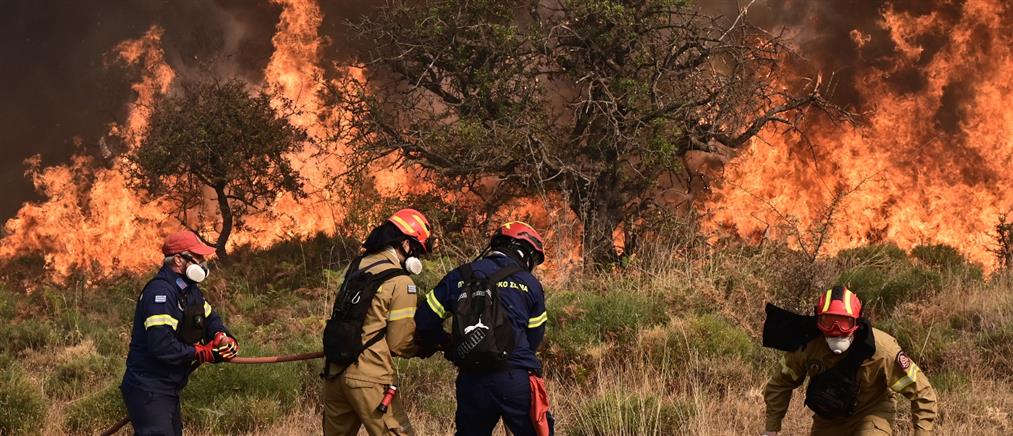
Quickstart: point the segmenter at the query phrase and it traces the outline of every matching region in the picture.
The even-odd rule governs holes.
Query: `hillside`
[[[803,311],[819,289],[837,281],[847,283],[864,299],[872,323],[895,336],[931,379],[941,398],[941,434],[1009,434],[1013,429],[1013,275],[987,275],[946,246],[917,247],[909,253],[890,245],[868,246],[809,263],[800,254],[778,246],[709,245],[694,239],[673,238],[665,247],[631,260],[623,270],[582,276],[547,275],[549,328],[542,352],[560,435],[755,434],[762,430],[762,388],[779,355],[758,345],[764,303],[768,301]],[[6,267],[0,297],[0,434],[95,434],[125,414],[117,388],[123,369],[134,299],[147,277],[123,277],[101,284],[41,285],[26,295],[39,263],[27,258]],[[307,242],[282,244],[266,251],[240,250],[206,281],[206,293],[241,342],[243,356],[316,351],[319,347],[319,334],[351,242],[319,237]],[[319,431],[319,361],[271,365],[211,365],[198,369],[183,395],[184,422],[190,434],[313,434]],[[399,360],[403,398],[419,435],[452,434],[454,368],[437,355],[428,360]],[[810,416],[797,392],[785,424],[785,434],[807,433]],[[429,288],[456,263],[448,257],[428,260],[419,286]],[[907,408],[902,401],[898,418],[900,428],[908,428]]]

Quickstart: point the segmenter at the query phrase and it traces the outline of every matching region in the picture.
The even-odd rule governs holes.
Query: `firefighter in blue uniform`
[[[204,298],[197,284],[206,278],[208,271],[204,260],[215,250],[201,242],[193,232],[184,230],[170,235],[165,239],[162,250],[165,257],[162,267],[151,281],[147,283],[137,301],[125,373],[120,388],[136,435],[182,435],[179,393],[186,384],[190,373],[201,363],[217,363],[230,360],[238,353],[238,345],[212,306]]]
[[[490,435],[497,423],[501,418],[512,433],[518,436],[548,434],[537,430],[532,421],[532,391],[535,381],[529,380],[529,376],[541,383],[541,363],[535,354],[544,337],[547,318],[543,288],[530,271],[544,260],[543,242],[537,232],[528,225],[521,222],[511,222],[505,224],[495,232],[483,257],[469,264],[475,277],[487,278],[503,268],[512,265],[519,265],[521,270],[508,276],[496,284],[499,299],[514,330],[515,344],[508,356],[506,368],[492,371],[481,371],[460,369],[456,383],[456,423],[457,435]],[[447,274],[419,306],[415,316],[417,341],[423,351],[420,355],[432,354],[435,350],[452,348],[451,335],[443,329],[443,320],[454,315],[463,280],[462,266]],[[445,356],[453,362],[452,352],[445,352]],[[544,388],[539,396],[544,401]],[[541,426],[552,426],[542,421]]]

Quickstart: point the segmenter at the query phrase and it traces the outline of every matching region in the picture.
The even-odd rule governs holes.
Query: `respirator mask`
[[[182,252],[180,256],[190,263],[185,269],[184,274],[186,278],[195,283],[200,283],[207,278],[209,271],[206,262],[198,262],[191,256]]]
[[[849,336],[833,337],[828,336],[825,338],[829,347],[833,353],[839,355],[843,353],[848,350],[853,341],[854,337],[853,335],[847,335]]]

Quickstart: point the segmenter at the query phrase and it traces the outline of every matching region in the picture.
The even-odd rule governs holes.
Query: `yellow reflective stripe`
[[[891,386],[891,389],[898,393],[917,380],[917,374],[920,370],[916,364],[912,363],[911,367],[906,371],[906,376],[900,379]]]
[[[390,311],[387,318],[388,321],[394,321],[406,319],[411,318],[415,315],[416,311],[416,307],[411,307],[409,308],[399,309]]]
[[[821,311],[819,312],[825,312],[829,309],[831,302],[831,300],[832,290],[827,290],[825,296],[824,300],[824,304]]]
[[[788,375],[792,381],[797,381],[799,378],[798,374],[791,368],[787,364],[785,356],[782,356],[780,361],[782,374]]]
[[[846,289],[845,291],[844,298],[844,303],[846,312],[850,315],[854,316],[851,305],[851,291]]]
[[[411,214],[412,218],[418,223],[420,227],[424,232],[423,239],[428,238],[430,232],[426,225],[420,216],[416,214]]]
[[[209,317],[212,311],[212,306],[211,308],[210,304],[205,301],[204,304],[204,310],[205,314],[204,315],[205,317]]]
[[[405,232],[410,232],[413,230],[412,229],[408,223],[400,217],[398,216],[392,216],[391,219],[395,221],[398,225],[400,225],[402,230]]]
[[[174,331],[177,327],[178,321],[170,315],[163,314],[161,315],[154,315],[147,318],[144,323],[145,329],[155,326],[164,325],[170,326]]]
[[[435,292],[430,292],[426,297],[426,301],[429,307],[441,318],[446,318],[447,316],[446,310],[442,304],[438,301],[435,295]]]
[[[547,317],[547,312],[543,312],[542,314],[534,318],[530,318],[528,324],[528,328],[536,328],[546,323],[548,318]]]

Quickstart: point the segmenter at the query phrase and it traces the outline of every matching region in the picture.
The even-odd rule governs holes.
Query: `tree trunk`
[[[583,262],[585,266],[601,267],[616,263],[619,258],[615,249],[613,236],[614,232],[624,217],[623,207],[625,203],[621,197],[618,182],[618,177],[612,172],[608,172],[601,175],[592,186],[578,186],[571,194],[571,209],[580,217],[583,227],[582,242]]]
[[[227,256],[226,245],[233,228],[233,213],[227,198],[224,185],[220,185],[214,187],[222,219],[222,226],[215,246],[218,259],[225,259]]]

